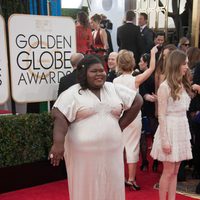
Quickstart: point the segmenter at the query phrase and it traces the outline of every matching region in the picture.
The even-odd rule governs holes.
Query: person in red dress
[[[106,32],[103,28],[100,27],[101,17],[100,15],[96,14],[90,18],[90,23],[91,27],[93,30],[92,34],[93,40],[93,47],[95,50],[97,55],[101,56],[105,55],[108,49],[107,33]]]
[[[87,54],[91,47],[92,43],[92,32],[89,25],[89,21],[87,13],[83,12],[85,11],[79,11],[77,15],[76,32],[77,51],[79,53]]]
[[[90,18],[90,25],[93,31],[92,33],[93,43],[91,50],[92,50],[91,53],[97,55],[104,63],[104,70],[105,70],[107,74],[108,72],[107,59],[107,55],[109,47],[108,45],[107,34],[105,30],[106,29],[101,28],[100,23],[102,19],[100,15],[96,14]]]

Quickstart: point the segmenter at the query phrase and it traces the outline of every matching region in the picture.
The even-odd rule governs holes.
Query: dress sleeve
[[[168,86],[162,83],[159,88],[158,91],[157,96],[158,94],[158,119],[160,127],[159,126],[160,131],[159,132],[161,140],[162,145],[168,145],[169,143],[169,141],[167,135],[167,128],[166,117],[168,101],[169,95],[169,91]]]
[[[69,122],[73,122],[75,120],[77,111],[77,107],[76,103],[73,93],[74,92],[70,89],[67,90],[62,93],[61,94],[58,98],[53,106],[54,108],[58,108],[60,112],[62,112],[65,117],[66,117]]]
[[[120,84],[115,83],[114,85],[115,89],[115,90],[117,94],[120,98],[121,99],[123,104],[123,108],[124,110],[128,110],[131,106],[134,100],[137,93],[136,91],[132,91],[132,90]]]

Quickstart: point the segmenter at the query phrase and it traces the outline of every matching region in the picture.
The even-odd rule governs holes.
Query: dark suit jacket
[[[110,32],[106,29],[105,30],[107,34],[107,37],[109,49],[108,55],[110,52],[113,52],[113,48],[111,36]]]
[[[154,46],[154,33],[151,29],[146,26],[142,31],[141,34],[144,47],[145,54],[146,53],[150,53],[151,48]]]
[[[106,81],[110,82],[114,82],[113,81],[117,76],[116,72],[112,70],[113,71],[110,71],[108,72]]]
[[[144,51],[143,49],[143,45],[140,30],[140,28],[132,23],[127,23],[121,26],[117,29],[117,43],[119,47],[119,50],[124,49],[132,51],[134,54],[135,60],[136,58],[136,63],[138,63],[140,59],[141,55]]]
[[[150,94],[155,93],[155,85],[154,72],[146,81],[141,84],[139,88],[139,92],[142,97],[144,97],[145,94]],[[155,103],[153,102],[145,101],[147,100],[143,99],[144,100],[143,105],[141,111],[142,109],[142,116],[153,117],[155,116]]]
[[[58,92],[58,96],[64,91],[66,90],[73,85],[75,85],[77,83],[76,72],[77,71],[76,68],[73,72],[61,78],[60,80]]]
[[[195,94],[197,95],[193,98],[192,99],[190,105],[190,112],[193,112],[200,111],[200,94]],[[200,85],[200,62],[198,63],[194,66],[195,71],[194,69],[193,81],[193,84],[197,84]]]

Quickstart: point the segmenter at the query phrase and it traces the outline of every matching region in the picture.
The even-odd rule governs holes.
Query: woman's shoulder
[[[125,91],[126,93],[127,89],[129,92],[130,89],[122,84],[117,82],[113,83],[115,82],[111,83],[113,82],[105,82],[103,89],[104,89],[110,92],[109,93],[109,94],[113,94],[113,92],[116,93],[117,92],[118,93],[120,91]]]
[[[86,30],[88,33],[92,33],[92,31],[90,27],[87,27]]]
[[[89,31],[90,29],[90,31],[92,30],[88,27],[90,26],[86,27],[80,24],[77,24],[76,27],[77,30],[81,30],[82,32],[82,30]]]
[[[76,24],[76,30],[79,30],[83,28],[84,27],[80,24]]]
[[[119,77],[121,76],[116,76],[118,77],[114,78],[113,83],[119,80],[120,78]]]
[[[71,90],[79,90],[81,87],[79,83],[73,85],[68,89]]]
[[[117,83],[120,82],[121,78],[122,80],[122,75],[120,75],[116,77],[113,81],[113,83]]]
[[[161,82],[160,86],[165,87],[169,87],[169,85],[167,81],[168,80],[165,80]]]
[[[159,90],[163,90],[168,93],[169,93],[170,89],[169,85],[167,81],[168,80],[164,80],[161,84],[160,83]]]
[[[136,79],[134,78],[136,77],[131,74],[122,74],[117,77],[117,78],[122,79],[120,78],[126,79],[124,78],[131,79]]]
[[[76,92],[77,92],[81,89],[80,84],[76,84],[70,87],[66,90],[61,93],[61,95],[69,95],[76,94]]]
[[[116,89],[116,88],[123,87],[125,87],[123,85],[117,82],[112,81],[114,82],[113,83],[111,82],[105,82],[104,87],[102,87],[108,91],[109,89],[110,93],[117,90]]]
[[[114,88],[114,83],[110,82],[107,82],[107,80],[104,84],[104,88]]]
[[[99,32],[101,33],[99,34],[106,34],[106,33],[105,29],[101,28],[100,28]]]
[[[113,82],[115,81],[117,83],[118,82],[122,82],[120,81],[124,82],[124,81],[128,82],[132,81],[130,82],[135,82],[135,78],[137,77],[133,76],[131,75],[133,74],[124,74],[126,75],[121,75],[116,78],[115,78]]]

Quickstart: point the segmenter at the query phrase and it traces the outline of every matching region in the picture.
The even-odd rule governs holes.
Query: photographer
[[[113,26],[112,22],[108,19],[107,18],[105,15],[101,14],[101,18],[100,27],[104,29],[105,29],[105,30],[107,34],[107,39],[109,48],[108,51],[108,56],[109,54],[109,53],[113,52],[113,47],[112,42],[111,35],[109,31],[110,30],[112,30],[112,26]]]

